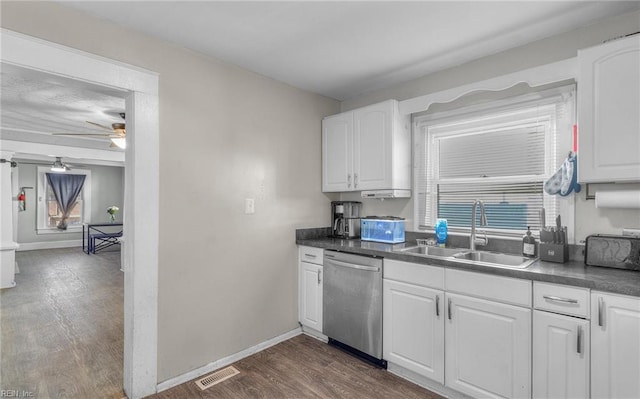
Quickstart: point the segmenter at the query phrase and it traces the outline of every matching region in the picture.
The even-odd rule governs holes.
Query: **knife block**
[[[539,243],[539,255],[541,260],[559,263],[566,263],[569,259],[569,249],[568,244]]]

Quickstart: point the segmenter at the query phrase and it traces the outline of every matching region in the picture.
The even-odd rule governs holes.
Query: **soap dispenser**
[[[522,252],[524,257],[535,258],[537,255],[537,251],[536,238],[532,235],[529,225],[526,233],[523,237],[523,247]]]

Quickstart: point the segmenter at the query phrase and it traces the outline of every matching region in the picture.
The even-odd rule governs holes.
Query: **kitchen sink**
[[[462,252],[466,250],[458,248],[447,248],[431,246],[417,246],[401,249],[400,252],[410,253],[420,255],[438,257],[449,257]]]
[[[462,248],[449,248],[430,246],[414,246],[395,250],[398,252],[428,257],[441,258],[448,258],[455,261],[464,263],[495,267],[519,269],[525,269],[537,260],[517,255],[483,251],[472,251]]]
[[[536,259],[529,258],[517,255],[513,255],[500,253],[480,251],[474,251],[472,252],[466,252],[454,254],[453,257],[458,260],[461,261],[474,264],[479,264],[489,266],[523,269],[531,265]]]

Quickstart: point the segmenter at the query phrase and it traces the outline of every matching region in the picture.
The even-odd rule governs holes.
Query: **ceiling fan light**
[[[65,172],[69,169],[67,165],[63,164],[60,157],[56,157],[56,159],[52,165],[51,167],[51,171],[58,172]]]
[[[117,138],[111,138],[111,141],[117,146],[122,149],[125,149],[126,147],[126,139],[123,137],[119,137]]]

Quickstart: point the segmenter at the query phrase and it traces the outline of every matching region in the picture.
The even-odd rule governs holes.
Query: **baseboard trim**
[[[319,340],[325,343],[328,343],[328,337],[320,332],[314,329],[304,326],[302,326],[302,333],[311,337]]]
[[[157,391],[158,393],[169,389],[194,379],[208,373],[229,365],[263,350],[301,334],[302,332],[300,328],[297,328],[288,332],[236,353],[208,364],[199,368],[157,384]]]
[[[77,240],[55,241],[42,242],[20,243],[18,248],[15,250],[18,251],[38,250],[45,249],[63,248],[76,247],[82,247],[82,239]]]
[[[473,398],[464,394],[449,388],[440,383],[396,364],[389,362],[388,364],[387,371],[399,377],[409,381],[428,390],[448,399],[473,399]]]

